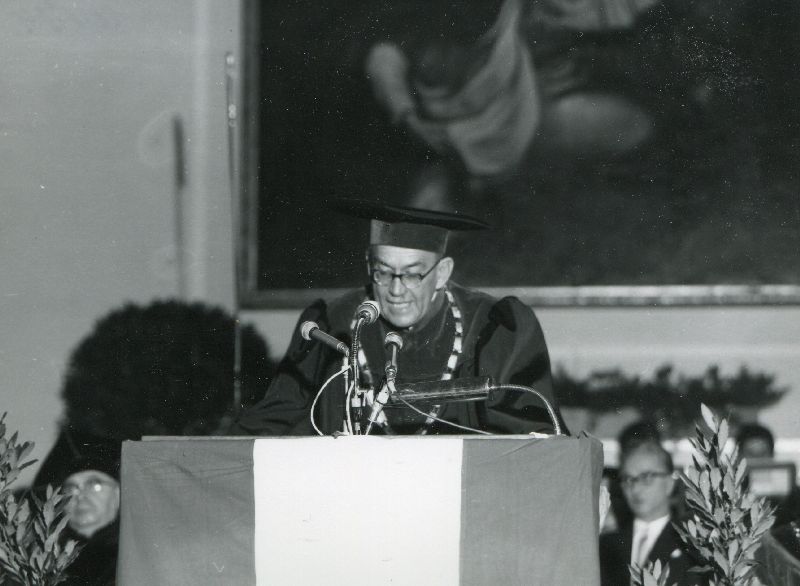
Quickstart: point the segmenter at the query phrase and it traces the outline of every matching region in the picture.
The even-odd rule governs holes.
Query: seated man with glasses
[[[348,215],[370,219],[369,241],[366,252],[366,285],[332,301],[317,301],[302,313],[288,350],[263,400],[241,416],[232,430],[234,434],[273,435],[315,435],[310,415],[314,405],[314,421],[321,434],[343,431],[344,391],[338,379],[316,398],[321,385],[343,367],[343,356],[325,345],[302,338],[300,324],[312,320],[323,331],[350,345],[356,309],[366,300],[375,301],[381,310],[377,322],[364,327],[359,335],[360,388],[371,387],[377,392],[389,353],[383,346],[386,334],[393,331],[400,335],[404,344],[398,355],[398,382],[441,381],[466,377],[491,377],[493,382],[533,387],[554,403],[548,354],[542,330],[533,311],[514,297],[498,299],[451,282],[455,261],[445,253],[449,231],[487,228],[484,222],[464,215],[355,200],[340,201],[337,209]],[[553,427],[541,401],[531,393],[504,390],[487,401],[461,402],[439,405],[417,405],[419,411],[389,403],[384,410],[388,423],[376,433],[413,434],[457,434],[477,430],[492,433],[552,432]]]
[[[115,478],[102,471],[92,469],[75,472],[66,479],[62,487],[65,494],[71,497],[67,507],[67,514],[70,528],[83,537],[90,538],[100,530],[114,522],[120,507],[120,491],[119,484]]]
[[[688,572],[690,568],[699,565],[672,525],[675,520],[672,500],[677,481],[671,456],[656,439],[644,439],[621,453],[619,482],[626,500],[633,514],[633,519],[620,526],[618,532],[602,535],[600,539],[600,550],[602,586],[624,586],[630,583],[629,565],[643,567],[658,560],[669,569],[668,585],[688,586],[702,583],[698,574]]]

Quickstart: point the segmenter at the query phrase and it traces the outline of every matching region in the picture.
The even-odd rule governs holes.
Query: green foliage
[[[9,485],[13,483],[18,477],[20,472],[25,468],[33,464],[36,460],[25,461],[32,451],[34,446],[32,442],[18,443],[18,434],[14,433],[10,438],[6,439],[5,412],[0,418],[0,494],[5,495],[9,490]]]
[[[693,464],[681,477],[685,485],[687,504],[692,518],[674,526],[683,541],[697,552],[704,564],[696,570],[707,574],[709,586],[750,586],[756,584],[754,554],[764,533],[769,530],[774,521],[774,508],[763,499],[753,496],[743,486],[747,464],[745,459],[739,459],[736,446],[730,454],[725,453],[728,436],[728,421],[723,418],[718,419],[705,404],[701,404],[700,410],[707,429],[696,424],[696,436],[690,440],[694,449]],[[668,567],[656,562],[645,567],[630,566],[632,586],[668,586],[669,574]]]
[[[24,586],[48,586],[58,584],[66,578],[65,571],[69,564],[78,556],[77,541],[71,540],[62,543],[61,537],[69,519],[65,511],[69,498],[56,489],[48,486],[45,499],[33,494],[18,499],[9,487],[18,477],[21,470],[33,464],[36,460],[26,460],[35,445],[31,442],[18,443],[17,433],[6,439],[5,413],[0,418],[0,567],[3,584],[18,584]]]
[[[630,565],[630,570],[632,581],[632,586],[669,586],[669,568],[666,564],[662,567],[660,560],[657,560],[643,569],[635,565]]]
[[[708,573],[710,586],[748,586],[754,583],[755,562],[753,557],[762,536],[774,523],[774,508],[763,499],[753,496],[743,486],[747,464],[745,459],[739,459],[736,447],[730,455],[724,452],[728,436],[728,423],[724,418],[718,419],[706,405],[700,405],[707,431],[697,424],[695,437],[690,440],[696,452],[693,456],[693,465],[681,476],[686,488],[687,505],[693,517],[675,526],[684,542],[691,545],[704,561],[703,570]]]
[[[700,405],[704,404],[725,411],[733,407],[764,407],[774,404],[782,398],[787,390],[774,387],[774,377],[763,373],[752,372],[743,366],[735,376],[723,377],[716,366],[711,366],[700,376],[677,375],[671,365],[664,365],[655,371],[651,378],[629,376],[618,370],[592,372],[587,378],[580,380],[571,377],[559,368],[555,375],[555,383],[561,405],[565,407],[582,407],[594,413],[607,413],[629,408],[638,410],[642,419],[668,422],[676,436],[691,429],[691,424],[700,416]]]

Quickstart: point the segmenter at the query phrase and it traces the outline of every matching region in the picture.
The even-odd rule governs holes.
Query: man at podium
[[[120,584],[244,584],[419,585],[545,584],[555,586],[599,583],[597,502],[602,464],[602,444],[593,438],[485,437],[468,433],[513,434],[554,431],[559,416],[536,393],[553,403],[549,359],[541,328],[533,312],[516,298],[496,299],[451,282],[454,260],[445,253],[449,231],[483,228],[485,224],[473,218],[411,207],[348,201],[339,209],[370,218],[366,265],[369,284],[330,302],[316,301],[302,313],[289,348],[262,401],[238,417],[234,434],[324,436],[318,437],[172,441],[168,438],[126,445],[124,465],[123,532]],[[470,401],[437,395],[440,387],[460,399],[456,384],[467,388],[482,377],[493,379],[488,395],[474,392]],[[379,397],[394,379],[394,394],[406,393],[407,404],[386,400],[383,421],[372,417]],[[377,434],[455,434],[448,437],[361,437],[369,432]],[[360,413],[353,400],[371,393],[375,400]],[[338,431],[352,436],[334,439]]]
[[[232,429],[234,434],[273,435],[326,435],[342,431],[346,404],[342,382],[335,380],[317,395],[324,383],[350,360],[342,355],[344,347],[351,348],[355,320],[364,303],[372,303],[381,317],[360,330],[357,355],[359,378],[358,387],[377,394],[392,350],[387,333],[399,334],[401,349],[397,355],[397,387],[401,384],[491,377],[492,385],[516,385],[532,387],[554,404],[549,357],[543,333],[535,313],[515,297],[495,298],[451,282],[455,261],[445,253],[450,231],[487,228],[484,222],[462,214],[355,200],[340,200],[335,208],[346,214],[371,220],[366,255],[367,286],[353,290],[331,302],[319,300],[303,311],[287,352],[262,401],[242,414]],[[541,399],[531,392],[498,389],[484,401],[387,403],[382,424],[374,432],[394,434],[453,434],[477,432],[502,434],[553,433],[553,423]],[[326,333],[343,343],[339,350],[310,338],[309,329]],[[364,429],[369,409],[360,415]],[[358,422],[358,408],[351,416]]]

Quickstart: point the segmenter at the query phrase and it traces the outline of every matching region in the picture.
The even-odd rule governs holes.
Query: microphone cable
[[[549,401],[544,397],[542,393],[530,387],[520,385],[506,384],[502,384],[490,387],[491,391],[502,390],[510,390],[530,393],[538,397],[544,405],[552,421],[554,428],[554,435],[563,435],[560,423],[555,411]],[[456,428],[485,435],[493,435],[492,433],[464,426],[431,415],[431,419]],[[399,401],[415,412],[422,415],[429,415],[414,406],[401,396],[395,394],[395,399]]]
[[[491,387],[491,391],[502,390],[508,390],[525,392],[536,395],[544,405],[552,421],[554,428],[554,435],[564,435],[562,431],[560,423],[555,411],[550,402],[542,393],[531,387],[512,384],[500,384],[495,386]]]
[[[323,436],[323,432],[318,427],[315,420],[315,411],[316,405],[324,390],[333,379],[345,373],[350,368],[346,366],[341,369],[329,377],[323,384],[315,396],[311,406],[310,415],[310,421],[313,428],[318,435]]]
[[[490,432],[472,428],[451,422],[424,412],[416,407],[400,396],[396,396],[395,398],[413,411],[431,419],[459,429],[485,435],[495,435]]]

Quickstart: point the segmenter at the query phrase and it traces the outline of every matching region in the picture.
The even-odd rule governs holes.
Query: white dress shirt
[[[648,556],[659,536],[671,519],[669,514],[649,522],[638,519],[634,519],[631,555],[631,563],[636,564],[641,567],[646,564]]]

